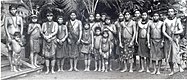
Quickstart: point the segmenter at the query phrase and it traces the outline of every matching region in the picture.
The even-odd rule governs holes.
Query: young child
[[[21,61],[20,63],[21,57],[21,55],[20,55],[22,48],[23,45],[21,41],[21,37],[20,39],[21,35],[20,32],[16,32],[15,31],[14,36],[11,42],[12,44],[13,55],[12,56],[13,70],[15,72],[21,71],[20,67],[21,65]]]
[[[101,71],[101,56],[99,51],[101,42],[102,35],[101,34],[101,28],[100,27],[96,27],[94,31],[95,32],[94,39],[94,47],[93,52],[95,60],[95,70],[93,71],[98,71],[96,70]]]
[[[87,24],[85,24],[83,31],[82,37],[81,41],[83,45],[81,51],[82,54],[83,52],[85,59],[85,70],[83,71],[90,71],[90,58],[91,50],[93,50],[93,33],[89,25]]]
[[[64,71],[63,68],[64,63],[64,59],[68,57],[67,48],[66,49],[67,45],[67,41],[68,33],[67,26],[63,24],[63,18],[64,17],[60,16],[56,19],[58,19],[58,30],[57,37],[56,42],[57,40],[56,44],[57,42],[56,54],[58,69],[58,71]]]
[[[31,24],[30,22],[28,29],[28,33],[30,36],[30,53],[31,65],[35,66],[35,68],[40,66],[37,65],[37,56],[40,51],[40,40],[41,34],[40,36],[41,31],[41,27],[40,24],[37,23],[37,15],[33,15],[31,16],[32,20],[31,18],[32,22]]]
[[[112,53],[111,45],[109,37],[109,35],[108,31],[104,30],[106,31],[103,31],[103,33],[100,46],[100,52],[102,56],[102,64],[103,64],[102,68],[102,72],[108,72],[109,67],[108,63],[109,65],[109,59],[111,51]]]

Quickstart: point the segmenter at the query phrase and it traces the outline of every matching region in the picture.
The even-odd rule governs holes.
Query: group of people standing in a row
[[[174,74],[174,63],[177,63],[180,71],[184,71],[181,66],[180,61],[181,59],[179,55],[179,46],[180,34],[184,31],[180,20],[175,15],[174,9],[170,8],[168,11],[168,17],[164,21],[160,21],[159,12],[154,12],[151,19],[149,18],[147,12],[141,12],[137,10],[134,13],[135,18],[132,18],[131,12],[120,13],[118,20],[114,24],[111,22],[111,18],[104,13],[100,14],[89,14],[88,21],[83,23],[76,18],[76,12],[73,11],[69,16],[71,18],[64,24],[64,16],[57,16],[57,22],[53,21],[54,14],[49,10],[46,15],[47,21],[42,24],[42,27],[38,22],[37,15],[31,15],[31,23],[29,24],[27,33],[30,35],[30,56],[31,64],[36,67],[40,67],[37,64],[37,56],[40,51],[41,40],[42,38],[42,53],[45,59],[45,63],[47,68],[46,74],[51,70],[52,73],[55,73],[54,68],[56,61],[57,63],[58,71],[64,71],[63,67],[65,58],[70,58],[70,67],[69,71],[76,70],[74,71],[79,71],[77,68],[77,63],[79,54],[84,54],[85,70],[83,71],[90,71],[91,59],[92,55],[94,57],[95,65],[95,71],[100,71],[105,72],[112,71],[112,60],[117,59],[121,72],[130,71],[128,72],[133,72],[133,66],[136,67],[136,56],[140,56],[140,70],[137,72],[142,72],[144,71],[149,72],[150,60],[152,60],[154,70],[151,74],[160,74],[160,70],[163,58],[169,63],[171,70],[170,76]],[[20,71],[20,55],[22,43],[21,42],[20,37],[23,33],[23,28],[22,19],[18,16],[16,16],[16,7],[11,7],[9,8],[11,16],[7,16],[5,20],[5,29],[7,36],[7,44],[9,51],[9,58],[11,65],[11,70],[16,71]],[[156,61],[158,61],[158,70],[156,67]],[[130,68],[127,68],[129,62]]]

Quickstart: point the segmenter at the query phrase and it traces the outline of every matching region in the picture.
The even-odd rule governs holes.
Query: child
[[[93,71],[98,71],[96,70],[101,71],[101,56],[99,50],[101,42],[102,35],[101,34],[101,28],[100,27],[96,27],[94,31],[95,32],[94,39],[94,47],[93,52],[95,59],[95,70]]]
[[[102,56],[102,65],[103,63],[102,70],[104,72],[108,72],[108,71],[109,67],[108,69],[109,65],[108,67],[110,54],[112,50],[111,47],[111,45],[109,37],[109,35],[108,31],[104,30],[106,31],[103,31],[103,33],[100,46],[100,52]]]
[[[30,36],[30,48],[31,52],[30,53],[31,65],[35,66],[35,68],[40,66],[37,65],[37,56],[40,51],[40,40],[41,34],[40,36],[41,28],[40,24],[37,23],[37,17],[38,16],[34,15],[31,16],[32,20],[31,18],[32,22],[31,24],[30,22],[28,29],[28,33]]]
[[[21,65],[21,61],[20,63],[21,57],[20,53],[21,53],[23,43],[22,45],[20,37],[21,37],[21,36],[20,32],[16,32],[15,31],[14,36],[11,42],[12,44],[13,56],[12,54],[13,61],[12,59],[13,67],[13,71],[16,72],[21,71],[20,67]]]
[[[58,18],[58,25],[59,23],[58,28],[57,38],[56,41],[57,41],[56,44],[57,42],[56,54],[58,69],[58,71],[64,71],[63,68],[64,63],[64,59],[68,57],[67,48],[66,49],[67,45],[67,41],[68,33],[67,26],[63,24],[63,18],[64,17],[60,16]]]
[[[92,49],[93,51],[93,33],[89,25],[87,24],[85,24],[83,31],[82,37],[81,41],[83,44],[81,51],[82,54],[83,52],[85,59],[85,70],[83,71],[90,71],[90,54]]]

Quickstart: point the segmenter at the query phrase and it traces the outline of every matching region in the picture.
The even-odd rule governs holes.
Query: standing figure
[[[136,70],[135,66],[136,68],[136,62],[137,64],[136,59],[137,54],[138,56],[138,44],[136,43],[138,43],[137,39],[135,41],[134,47],[135,51],[134,49],[133,60],[134,62],[133,65]],[[137,10],[134,12],[134,16],[135,16],[133,20],[136,22],[136,32],[137,30],[138,28],[138,23],[141,18],[141,14],[139,10]],[[136,33],[136,38],[137,38],[138,34],[137,36],[138,32],[137,32]],[[140,64],[141,66],[141,62],[140,60]]]
[[[54,72],[55,60],[55,59],[56,44],[55,43],[56,37],[58,30],[58,23],[53,21],[53,13],[51,12],[47,12],[47,19],[48,21],[43,23],[42,26],[42,34],[44,39],[43,40],[43,49],[42,51],[44,52],[42,52],[45,58],[45,62],[47,69],[46,74],[48,74],[50,69],[49,70],[50,62],[51,64],[51,72],[54,73],[56,72]],[[50,61],[51,59],[51,62]]]
[[[65,71],[63,69],[65,57],[66,59],[68,56],[67,47],[67,43],[68,31],[67,26],[63,23],[64,21],[62,16],[58,16],[57,20],[58,18],[58,30],[56,42],[57,46],[56,51],[56,56],[58,68],[58,71]]]
[[[102,30],[103,30],[102,25],[101,18],[100,14],[97,13],[95,16],[95,27],[94,25],[93,30],[95,30],[96,27],[100,27],[101,29]],[[96,32],[94,32],[94,33],[95,33]]]
[[[148,16],[147,12],[143,12],[142,14],[142,18],[138,23],[138,35],[137,33],[138,37],[137,35],[138,39],[137,37],[139,46],[138,49],[138,53],[140,57],[141,65],[141,70],[139,70],[139,72],[143,72],[145,70],[144,65],[145,62],[146,72],[151,72],[149,71],[150,57],[148,45],[148,38],[147,33],[148,35],[147,31],[148,33],[148,26],[150,22],[149,18],[148,20]]]
[[[20,68],[21,64],[20,60],[21,62],[21,52],[23,44],[22,43],[20,37],[21,37],[20,32],[15,32],[13,36],[14,36],[12,39],[11,44],[12,44],[11,48],[12,47],[13,54],[12,55],[12,59],[13,71],[18,72],[18,71],[22,71]]]
[[[4,28],[5,26],[6,40],[7,38],[6,42],[7,40],[6,44],[8,48],[8,57],[11,68],[11,71],[13,71],[12,60],[12,51],[11,44],[10,44],[12,40],[12,38],[15,36],[13,36],[15,32],[20,32],[21,36],[23,32],[23,21],[21,17],[19,16],[17,16],[17,7],[15,5],[11,5],[10,7],[9,5],[9,9],[10,15],[6,15],[5,19],[4,23],[5,21],[4,26],[5,24]]]
[[[94,47],[93,52],[95,59],[95,70],[93,71],[101,71],[101,65],[102,67],[101,62],[101,53],[99,52],[101,41],[102,36],[101,32],[101,28],[100,27],[96,27],[94,33],[95,31],[94,38],[94,42],[93,40],[94,44]]]
[[[66,23],[68,30],[68,49],[69,47],[68,51],[69,50],[68,54],[69,52],[70,62],[70,67],[69,71],[72,71],[74,67],[75,72],[76,71],[80,71],[77,69],[77,64],[79,53],[79,46],[82,36],[82,22],[80,20],[76,19],[76,12],[74,11],[72,12],[71,12],[70,16],[70,20]],[[74,61],[74,65],[73,67],[73,63]]]
[[[165,40],[164,51],[166,55],[165,54],[167,61],[168,63],[169,61],[170,70],[171,68],[171,73],[168,75],[173,75],[174,73],[174,64],[178,64],[179,70],[181,72],[183,72],[184,71],[181,66],[180,60],[181,60],[178,54],[179,54],[179,43],[180,37],[179,33],[180,35],[183,31],[183,29],[180,19],[178,19],[175,15],[174,9],[173,8],[169,8],[171,9],[168,9],[168,17],[164,20],[163,27],[163,33],[166,38]]]
[[[28,33],[30,36],[30,50],[31,52],[30,53],[31,65],[35,66],[35,68],[40,66],[37,65],[37,58],[38,54],[40,51],[40,42],[41,32],[41,28],[40,24],[37,23],[37,15],[32,15],[31,17],[32,23],[30,23],[28,29]]]
[[[127,62],[131,63],[130,64],[130,68],[129,72],[133,72],[133,58],[134,48],[133,44],[134,46],[134,42],[136,35],[136,24],[132,19],[131,21],[131,17],[130,12],[126,12],[125,15],[125,20],[121,23],[120,24],[121,26],[119,36],[120,47],[124,48],[123,49],[123,53],[121,55],[121,59],[123,59],[124,65],[124,69],[120,72],[124,72],[127,71],[127,64],[128,64]]]
[[[115,36],[117,32],[116,31],[116,26],[113,24],[112,24],[110,19],[112,18],[108,17],[107,17],[105,21],[104,30],[108,31],[109,35],[110,44],[112,51],[109,55],[109,67],[111,72],[112,70],[112,59],[113,61],[115,56],[114,51],[115,42],[115,38],[114,34]]]
[[[83,71],[90,71],[90,63],[91,59],[90,61],[91,57],[91,53],[93,49],[93,32],[88,24],[85,24],[83,31],[82,37],[81,41],[83,45],[81,51],[82,54],[83,52],[85,59],[85,70]]]
[[[119,13],[119,15],[118,19],[115,23],[117,33],[116,40],[117,38],[116,42],[117,46],[116,47],[116,55],[118,55],[117,59],[118,67],[116,70],[121,70],[122,68],[122,62],[123,62],[121,58],[121,56],[123,52],[122,47],[121,49],[119,45],[120,45],[119,37],[120,33],[120,30],[122,26],[120,24],[124,21],[124,17],[123,13]]]
[[[164,41],[162,31],[163,22],[159,20],[159,15],[158,13],[154,13],[153,16],[153,21],[151,21],[151,23],[148,28],[148,43],[150,46],[149,45],[150,49],[150,58],[151,58],[154,69],[154,71],[150,74],[160,74],[160,70],[162,62],[162,59],[164,59],[163,46]],[[156,61],[158,61],[158,71],[156,68]]]
[[[100,47],[100,51],[102,58],[102,72],[108,72],[109,67],[108,63],[109,65],[109,60],[110,54],[112,51],[111,44],[108,31],[106,30],[104,30],[102,36]]]

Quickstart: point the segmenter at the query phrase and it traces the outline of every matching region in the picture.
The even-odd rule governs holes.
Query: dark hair
[[[13,8],[17,9],[17,6],[12,4],[12,5],[9,6],[9,11]]]
[[[109,34],[107,30],[104,30],[102,34],[103,37],[105,32],[106,33],[108,34],[107,39],[109,36]]]
[[[160,17],[160,13],[158,12],[153,12],[152,14],[152,18],[155,14],[158,14]]]
[[[77,15],[77,11],[76,10],[72,10],[70,13],[70,16],[73,12],[74,13]]]
[[[111,20],[111,17],[107,16],[105,20]]]
[[[126,11],[125,13],[124,11],[124,15],[127,13],[129,13],[131,16],[131,12],[130,11]]]
[[[105,13],[101,13],[101,15],[108,15]]]
[[[101,32],[101,28],[99,27],[95,27],[94,31],[97,32],[95,31],[100,30]]]
[[[15,37],[18,37],[16,36],[20,37],[21,37],[21,36],[20,32],[16,32],[12,35]]]
[[[64,17],[60,15],[61,16],[57,16],[57,19],[61,18],[64,19]]]

